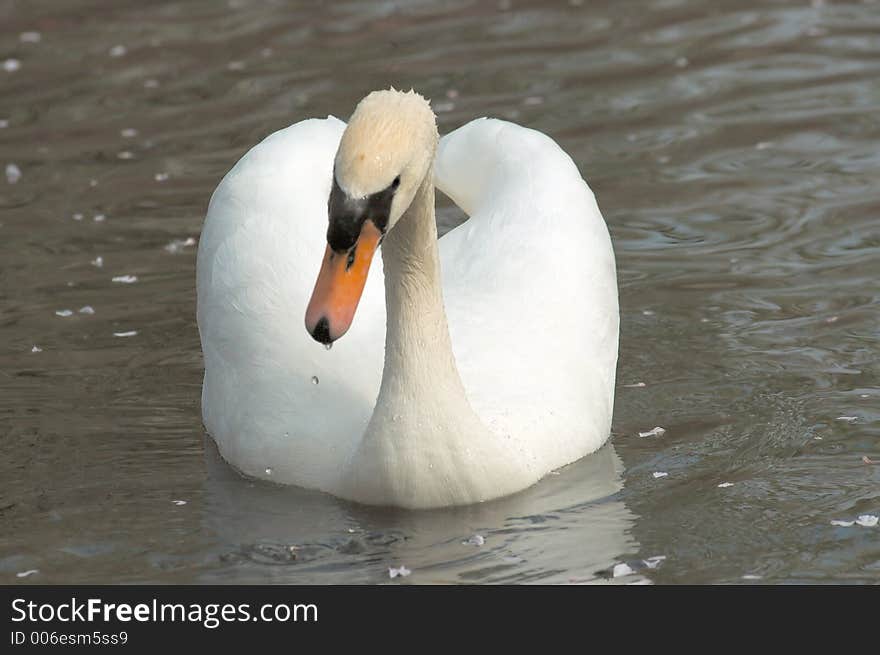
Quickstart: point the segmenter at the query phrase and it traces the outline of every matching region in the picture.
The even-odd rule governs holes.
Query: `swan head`
[[[318,342],[329,344],[341,337],[349,328],[365,285],[372,258],[386,233],[394,227],[409,207],[424,180],[430,173],[438,139],[435,116],[427,100],[413,91],[406,93],[392,89],[370,93],[358,104],[343,134],[334,162],[333,180],[328,203],[327,245],[322,265],[305,317],[306,329]]]

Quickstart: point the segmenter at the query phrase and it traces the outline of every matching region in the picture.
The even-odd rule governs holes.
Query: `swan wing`
[[[547,472],[599,448],[609,435],[613,403],[619,323],[615,261],[609,234],[594,197],[573,161],[553,140],[542,133],[500,120],[478,118],[442,138],[435,167],[435,184],[469,215],[469,219],[440,239],[443,289],[456,361],[472,407],[492,431],[510,438],[511,450],[531,457],[536,467]]]
[[[332,179],[333,159],[346,124],[336,118],[305,120],[272,134],[245,154],[223,179],[212,196],[200,240],[197,264],[198,320],[205,364],[202,404],[204,424],[227,460],[248,475],[315,488],[328,488],[361,437],[372,412],[380,382],[384,348],[385,316],[381,257],[375,257],[358,311],[358,317],[348,334],[329,351],[310,337],[304,326],[304,315],[326,245],[327,201]]]

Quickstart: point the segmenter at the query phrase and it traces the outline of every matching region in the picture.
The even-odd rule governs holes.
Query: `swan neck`
[[[367,497],[378,504],[403,504],[409,506],[433,506],[470,503],[493,497],[504,484],[486,469],[490,462],[502,471],[501,480],[515,480],[513,462],[503,443],[497,441],[473,410],[456,366],[443,299],[439,252],[434,211],[433,171],[429,171],[409,209],[387,234],[382,246],[384,264],[387,320],[384,370],[378,397],[363,439],[343,477],[344,489],[369,489]]]
[[[434,207],[433,170],[429,170],[408,209],[386,236],[382,248],[384,266],[387,319],[385,363],[380,397],[404,393],[408,395],[418,394],[425,386],[436,391],[445,388],[464,394],[454,359],[443,300],[439,252]]]
[[[442,306],[438,242],[434,212],[434,187],[430,178],[426,175],[410,206],[384,240],[382,251],[386,280],[385,284],[388,307],[406,311],[408,305],[414,302],[422,304],[440,301]],[[389,328],[392,322],[389,318]]]

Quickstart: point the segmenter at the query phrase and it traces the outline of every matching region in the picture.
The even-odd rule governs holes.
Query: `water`
[[[880,286],[880,3],[727,1],[431,3],[351,2],[57,2],[0,0],[0,167],[0,309],[0,581],[7,583],[128,582],[390,583],[389,567],[413,572],[397,582],[630,582],[683,583],[876,582],[880,577],[880,527],[845,523],[880,513],[880,466],[863,462],[880,460],[880,394],[877,363]],[[363,94],[391,83],[432,96],[442,133],[482,114],[508,118],[552,134],[573,157],[597,194],[616,246],[623,330],[612,444],[517,496],[472,507],[425,512],[362,508],[317,493],[243,480],[218,458],[200,423],[201,358],[194,309],[195,246],[210,193],[238,157],[266,134],[302,118],[333,113],[345,118]],[[441,198],[441,228],[461,219]],[[667,432],[640,439],[656,426]]]

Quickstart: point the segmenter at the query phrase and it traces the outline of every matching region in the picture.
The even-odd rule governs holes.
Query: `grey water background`
[[[395,583],[519,582],[793,583],[880,581],[880,526],[830,524],[880,512],[880,434],[880,309],[880,3],[740,0],[356,2],[0,0],[0,209],[0,583],[178,582]],[[518,495],[473,507],[426,512],[363,508],[317,493],[243,480],[219,459],[200,422],[201,357],[195,315],[195,245],[211,191],[237,158],[267,134],[306,117],[333,114],[345,119],[364,93],[390,85],[417,89],[432,99],[442,133],[485,114],[544,130],[569,152],[596,193],[613,238],[619,269],[622,332],[613,436],[608,447]],[[438,220],[447,228],[462,216],[443,199]],[[388,568],[403,565],[412,575],[390,579]],[[659,425],[665,434],[639,437]]]

